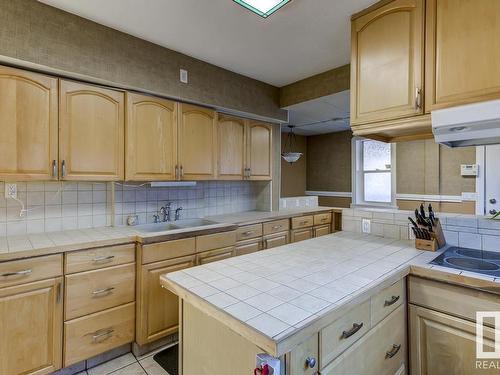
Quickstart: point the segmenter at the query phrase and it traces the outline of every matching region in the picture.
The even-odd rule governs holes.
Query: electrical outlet
[[[412,224],[408,224],[408,236],[409,240],[414,240],[415,238],[415,234],[412,229]]]
[[[188,71],[183,69],[180,69],[180,82],[183,83],[187,84],[188,82]]]
[[[8,198],[17,199],[17,184],[12,184],[6,183],[5,186],[5,198]]]
[[[371,233],[371,220],[367,219],[362,219],[362,233],[369,234]]]

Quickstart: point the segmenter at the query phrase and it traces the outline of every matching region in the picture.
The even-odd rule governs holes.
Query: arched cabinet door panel
[[[272,126],[269,124],[257,122],[249,122],[247,128],[247,178],[251,180],[272,180],[273,147],[272,142]]]
[[[60,133],[59,144],[60,166],[60,177],[65,180],[96,180],[112,181],[124,179],[124,93],[95,86],[75,82],[60,80]]]
[[[236,117],[219,114],[217,123],[218,143],[218,179],[231,180],[242,180],[244,177],[246,157],[245,153],[246,141],[246,120]]]

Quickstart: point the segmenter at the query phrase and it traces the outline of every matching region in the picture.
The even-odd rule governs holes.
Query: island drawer
[[[261,250],[262,244],[262,242],[260,238],[258,239],[252,239],[245,241],[241,241],[236,244],[235,251],[235,256],[238,256],[253,253],[258,251]]]
[[[390,375],[396,374],[402,367],[407,368],[406,364],[407,348],[405,306],[400,306],[386,318],[363,337],[355,343],[330,364],[319,372],[323,375],[350,375],[354,374],[375,375],[385,374]]]
[[[371,312],[372,326],[374,326],[381,321],[393,311],[402,304],[404,304],[406,300],[406,294],[405,283],[403,279],[384,289],[377,294],[371,298]]]
[[[263,235],[266,235],[273,234],[289,230],[289,219],[280,219],[282,220],[277,220],[269,222],[263,223]]]
[[[328,213],[315,214],[314,217],[313,222],[314,220],[314,225],[319,225],[330,224],[332,220],[332,215],[329,211]]]
[[[234,256],[234,247],[226,247],[228,248],[223,248],[204,252],[197,254],[197,265],[200,265],[209,263],[229,258]]]
[[[253,225],[248,225],[240,227],[236,230],[236,241],[238,241],[250,239],[260,237],[263,235],[263,228],[262,224],[255,224]]]
[[[369,331],[371,326],[370,315],[370,299],[352,309],[330,325],[320,331],[319,337],[320,347],[320,364],[321,368],[328,364],[337,357],[345,350],[362,337],[365,333]]]
[[[196,250],[196,239],[194,238],[189,238],[170,241],[151,244],[146,245],[142,245],[142,264],[146,264],[194,254]]]
[[[229,232],[225,232],[208,235],[200,236],[196,237],[196,252],[201,252],[214,249],[218,249],[226,247],[233,246],[236,242],[236,231],[231,231]]]
[[[65,273],[67,274],[92,270],[134,262],[135,260],[135,244],[128,244],[124,245],[112,246],[65,253]]]
[[[56,254],[58,255],[54,255],[4,262],[0,263],[0,288],[5,287],[28,283],[35,281],[57,277],[62,275],[62,255]]]
[[[307,216],[303,216],[297,217],[292,218],[292,229],[297,229],[309,227],[312,227],[314,223],[314,218],[311,214]]]
[[[126,265],[121,265],[104,269],[85,272],[66,276],[65,279],[65,299],[66,303],[65,314],[65,319],[68,320],[127,303],[135,301],[135,263]]]
[[[64,340],[65,344],[64,357],[64,365],[65,367],[97,355],[120,346],[134,341],[135,331],[135,303],[129,303],[129,304],[107,310],[73,320],[64,323]]]

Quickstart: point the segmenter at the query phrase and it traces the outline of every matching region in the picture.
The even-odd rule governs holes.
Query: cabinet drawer
[[[332,215],[329,211],[328,213],[323,213],[314,215],[314,220],[313,218],[314,224],[315,226],[319,225],[330,224],[332,221]]]
[[[194,238],[189,238],[165,242],[145,245],[142,246],[142,264],[146,264],[159,261],[171,259],[178,257],[194,254],[196,246],[196,239]]]
[[[317,361],[319,352],[318,345],[318,335],[316,334],[309,338],[309,339],[298,346],[292,351],[286,355],[287,374],[292,375],[314,375],[318,374],[318,365]]]
[[[320,366],[323,367],[341,354],[345,350],[358,340],[367,332],[370,330],[370,301],[368,300],[363,303],[355,307],[340,318],[322,330],[319,335],[320,345]]]
[[[288,231],[286,232],[282,232],[277,234],[266,236],[263,239],[263,248],[265,249],[269,249],[285,245],[289,243],[289,233]]]
[[[292,223],[292,229],[298,229],[302,228],[311,227],[313,226],[314,220],[313,216],[302,216],[300,217],[295,217],[291,219]]]
[[[263,235],[275,234],[276,233],[287,231],[289,230],[289,219],[284,219],[280,220],[277,220],[265,223],[263,223]]]
[[[318,237],[330,234],[331,233],[331,229],[330,224],[325,225],[319,226],[313,228],[313,233],[314,237]]]
[[[261,248],[262,242],[260,238],[258,239],[254,239],[246,241],[241,241],[236,244],[235,251],[235,256],[238,256],[252,253],[261,250]]]
[[[135,263],[131,264],[123,265],[108,268],[70,275],[65,277],[65,299],[66,303],[65,314],[65,319],[68,320],[85,315],[134,301],[135,297]]]
[[[70,252],[65,255],[65,273],[67,274],[92,270],[134,262],[135,260],[135,244],[126,244],[117,246],[105,247],[80,251]]]
[[[217,261],[229,258],[233,256],[234,254],[234,247],[226,247],[228,248],[223,248],[204,252],[197,255],[197,264],[200,265]]]
[[[401,280],[386,288],[371,298],[371,316],[372,326],[374,326],[381,321],[393,311],[402,304],[404,304],[406,300],[405,284],[404,280]]]
[[[261,237],[263,233],[263,228],[262,224],[254,224],[256,225],[251,225],[243,226],[237,229],[236,232],[236,241],[238,241]]]
[[[58,254],[59,255],[54,255],[6,262],[0,263],[0,288],[10,286],[22,284],[45,279],[57,277],[62,275],[62,255]]]
[[[348,349],[329,365],[320,371],[322,375],[350,375],[355,374],[372,375],[395,375],[402,367],[406,367],[406,358],[407,348],[405,306],[400,306],[384,320]]]
[[[293,243],[302,241],[313,238],[313,230],[312,228],[308,228],[306,229],[300,229],[292,230],[291,233],[291,242]]]
[[[500,295],[489,293],[467,288],[410,276],[409,279],[409,302],[413,304],[444,312],[470,320],[475,321],[477,311],[500,311]]]
[[[120,346],[134,341],[135,323],[135,303],[124,305],[70,321],[64,323],[64,340],[65,344],[64,357],[64,366],[66,367],[77,362],[90,358],[99,354]]]
[[[232,231],[230,232],[226,232],[208,235],[202,236],[198,236],[196,239],[196,252],[201,252],[214,249],[218,249],[235,245],[236,241],[236,231]]]

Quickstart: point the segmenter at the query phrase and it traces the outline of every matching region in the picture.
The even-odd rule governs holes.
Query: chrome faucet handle
[[[175,211],[175,221],[179,220],[180,218],[180,213],[183,209],[182,207],[178,207]]]
[[[153,217],[154,223],[160,223],[160,216],[158,214],[154,214]]]

